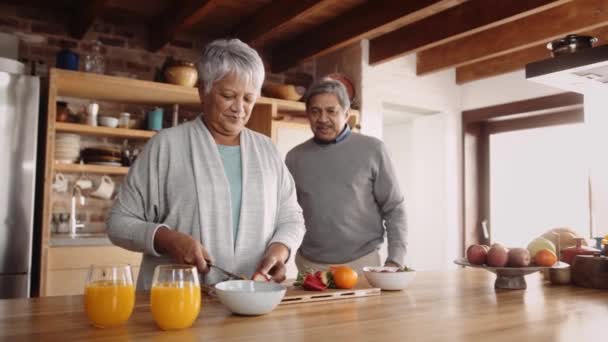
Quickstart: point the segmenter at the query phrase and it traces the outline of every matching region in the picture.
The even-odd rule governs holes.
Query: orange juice
[[[183,282],[181,283],[161,283],[153,286],[151,290],[151,309],[153,317],[155,321],[161,329],[166,330],[181,329],[186,328],[191,326],[198,316],[201,306],[201,290],[199,286],[191,282]]]
[[[85,311],[90,321],[96,326],[101,327],[118,325],[126,322],[129,318],[133,310],[135,301],[135,289],[133,285],[109,281],[97,281],[87,285],[85,289]]]

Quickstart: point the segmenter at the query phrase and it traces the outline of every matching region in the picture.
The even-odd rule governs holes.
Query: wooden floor
[[[281,306],[269,315],[257,317],[232,316],[228,310],[215,300],[205,297],[201,314],[192,328],[176,332],[163,332],[156,327],[152,319],[146,293],[139,294],[135,311],[128,323],[123,327],[111,329],[95,329],[88,324],[82,308],[82,297],[54,297],[0,301],[0,341],[170,341],[261,341],[268,342],[323,341],[342,342],[365,341],[496,341],[521,342],[602,340],[608,325],[608,291],[588,289],[566,286],[553,286],[542,282],[541,274],[527,276],[528,290],[496,291],[493,287],[494,275],[482,270],[460,269],[452,271],[437,273],[418,272],[416,280],[409,290],[398,292],[384,292],[379,296],[339,301]]]

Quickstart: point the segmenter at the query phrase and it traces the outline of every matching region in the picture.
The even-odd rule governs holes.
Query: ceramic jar
[[[198,73],[193,63],[182,61],[173,61],[164,71],[165,80],[169,83],[182,86],[191,87],[195,86],[197,82],[198,78]]]

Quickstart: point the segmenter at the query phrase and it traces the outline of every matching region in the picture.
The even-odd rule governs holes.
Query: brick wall
[[[147,50],[149,30],[145,23],[123,18],[97,19],[82,40],[73,39],[67,32],[68,15],[59,11],[17,6],[0,3],[0,32],[11,33],[24,33],[34,35],[42,40],[35,43],[24,40],[20,41],[19,59],[26,62],[37,61],[39,74],[45,75],[49,67],[54,67],[57,52],[66,47],[80,55],[80,70],[85,55],[91,52],[92,41],[99,40],[104,44],[103,54],[106,62],[106,74],[124,76],[129,74],[141,80],[153,80],[157,68],[161,66],[168,56],[195,62],[204,44],[193,34],[182,34],[157,52],[151,52]],[[314,61],[309,61],[282,74],[267,73],[267,80],[280,83],[292,83],[305,86],[309,85],[314,74]]]

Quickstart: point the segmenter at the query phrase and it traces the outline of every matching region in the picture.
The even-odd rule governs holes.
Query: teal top
[[[229,182],[230,187],[231,201],[233,232],[233,241],[235,247],[236,245],[240,217],[242,194],[242,167],[241,150],[240,146],[233,146],[219,145],[218,143],[218,150],[223,163],[225,173]]]

